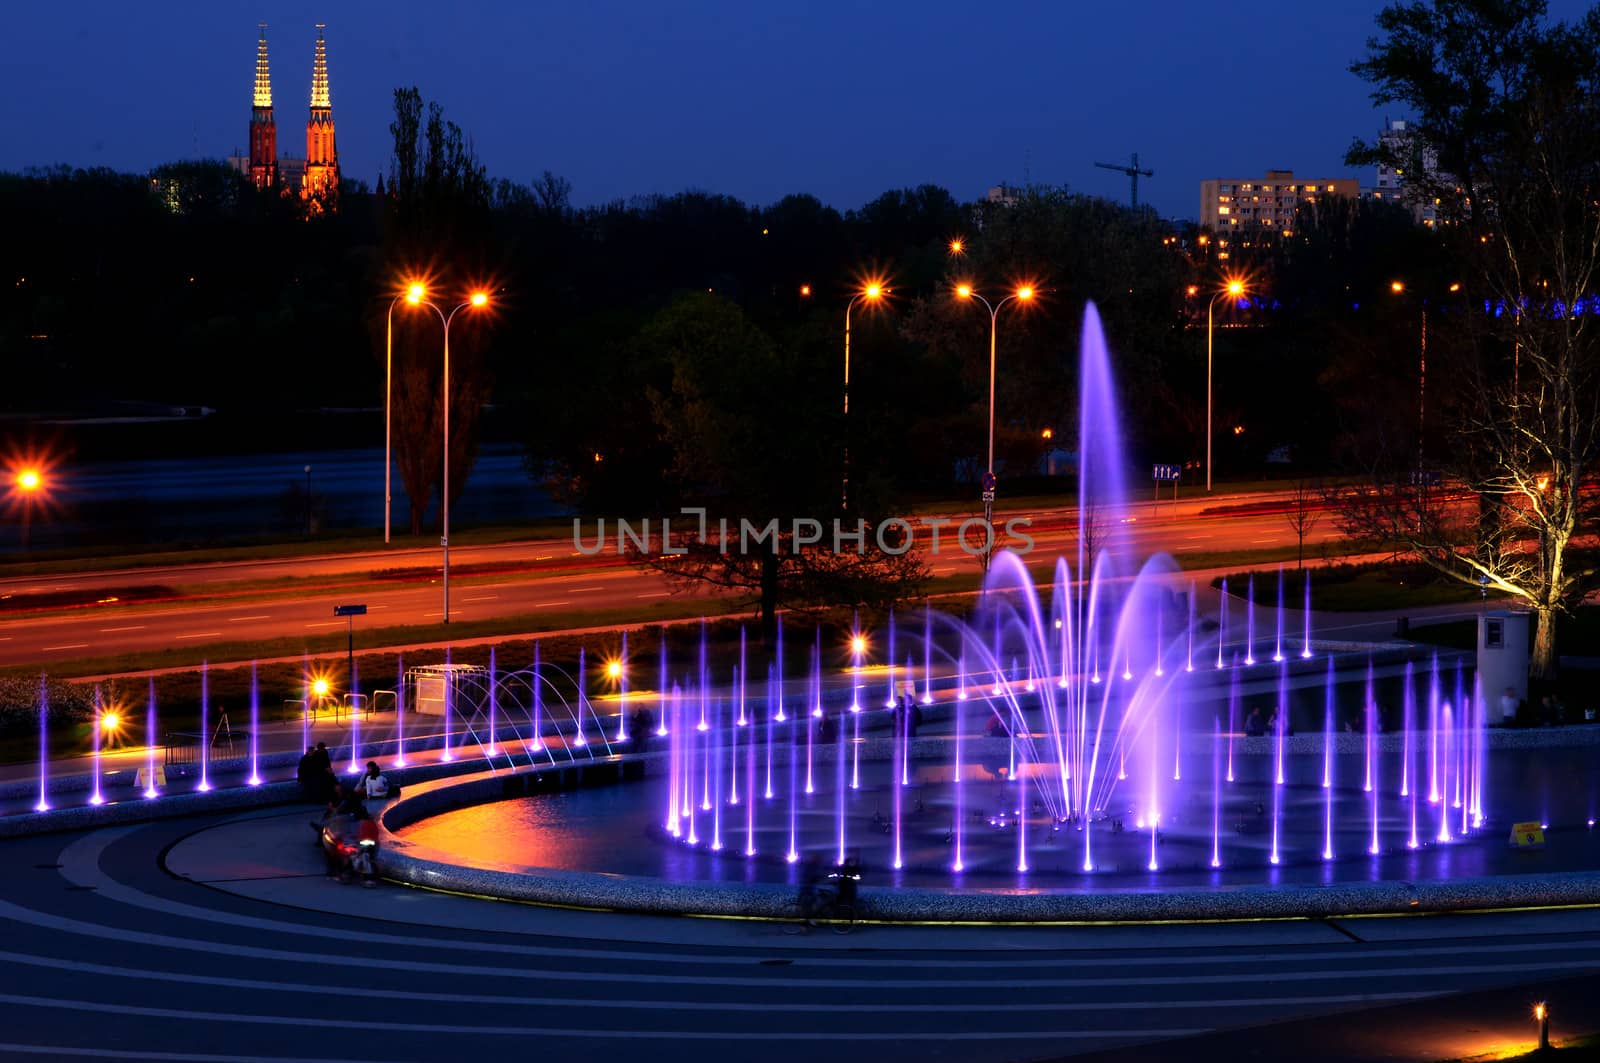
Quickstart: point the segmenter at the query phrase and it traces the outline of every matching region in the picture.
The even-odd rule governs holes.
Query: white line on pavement
[[[129,631],[143,630],[146,625],[136,625],[132,626],[127,626],[98,629],[102,633],[125,632]]]
[[[558,606],[570,604],[570,600],[539,602],[533,603],[533,607],[537,608]]]
[[[467,597],[462,599],[463,602],[478,602],[496,600],[498,599],[498,595],[486,595],[488,596]]]
[[[174,636],[174,638],[179,640],[204,638],[209,637],[218,637],[222,634],[219,630],[215,632],[207,632],[190,634]]]
[[[71,644],[67,645],[50,646],[42,647],[42,651],[48,651],[69,650],[87,648],[89,644]]]
[[[264,615],[258,615],[229,618],[227,622],[243,622],[270,619],[270,615],[262,614]]]
[[[651,593],[639,594],[634,597],[641,599],[663,597],[670,596],[671,592],[653,592]]]
[[[315,628],[325,626],[331,626],[342,625],[346,622],[340,621],[331,621],[327,622],[315,622],[304,625],[309,628]]]

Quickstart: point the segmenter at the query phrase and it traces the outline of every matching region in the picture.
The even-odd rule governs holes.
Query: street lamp
[[[458,311],[469,307],[482,308],[488,304],[488,294],[482,291],[471,292],[467,300],[455,306],[447,313],[419,293],[417,303],[433,309],[443,324],[442,429],[443,470],[441,500],[441,540],[443,567],[442,589],[443,593],[442,623],[449,624],[449,465],[450,357],[449,337],[451,324]]]
[[[993,303],[973,289],[971,285],[962,283],[954,290],[957,297],[964,300],[979,300],[988,311],[991,321],[989,349],[989,394],[987,460],[983,491],[985,522],[990,526],[989,545],[992,546],[992,512],[994,473],[994,426],[997,314],[1008,301],[1016,300],[1022,303],[1031,303],[1037,291],[1030,285],[1019,286],[1011,293]],[[986,549],[984,553],[984,567],[987,568],[990,550]]]
[[[1424,461],[1425,391],[1427,328],[1427,299],[1424,295],[1420,300],[1419,366],[1418,375],[1418,429],[1417,452],[1417,474],[1420,482]],[[1390,290],[1394,295],[1405,295],[1407,290],[1405,283],[1399,279],[1391,281]],[[1460,283],[1453,283],[1449,287],[1450,293],[1460,292]]]
[[[889,291],[880,281],[873,280],[867,282],[862,289],[849,300],[845,314],[844,347],[843,410],[846,421],[846,438],[844,450],[844,469],[842,485],[842,510],[848,510],[849,459],[848,434],[850,355],[851,313],[857,302],[864,300],[870,304],[878,304]]]
[[[1227,296],[1236,299],[1244,295],[1246,288],[1242,279],[1234,278],[1227,281],[1224,288],[1213,295],[1207,308],[1207,402],[1206,425],[1206,491],[1211,492],[1213,465],[1212,455],[1213,439],[1213,362],[1214,308],[1218,299]],[[1190,286],[1189,293],[1194,294],[1197,288]]]
[[[21,546],[23,551],[29,550],[30,538],[31,515],[35,497],[44,489],[44,478],[42,472],[37,468],[29,466],[18,470],[14,477],[14,491],[19,496],[22,513]]]
[[[413,282],[391,300],[386,317],[385,398],[385,459],[384,488],[385,501],[384,524],[384,541],[387,546],[391,540],[391,522],[392,502],[391,481],[392,459],[392,316],[395,306],[403,299],[412,307],[420,305],[426,294],[426,286],[419,282]]]

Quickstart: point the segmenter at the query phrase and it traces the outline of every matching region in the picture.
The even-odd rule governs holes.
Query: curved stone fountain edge
[[[1098,893],[861,887],[860,919],[885,922],[1006,923],[1192,921],[1310,918],[1600,904],[1599,871],[1500,876],[1418,883],[1393,881],[1306,886],[1243,886],[1218,889],[1110,890]],[[639,757],[612,757],[585,763],[445,779],[411,788],[378,815],[384,835],[378,865],[384,878],[419,887],[544,905],[687,916],[782,918],[792,915],[795,888],[777,884],[673,882],[659,878],[545,868],[502,869],[470,867],[451,862],[445,853],[405,841],[391,832],[445,811],[528,794],[529,776],[544,776],[547,790],[561,787],[563,780],[549,778],[565,768],[568,785],[589,785],[601,780],[576,778],[578,771],[622,774],[625,763],[665,759],[666,753],[646,753]]]

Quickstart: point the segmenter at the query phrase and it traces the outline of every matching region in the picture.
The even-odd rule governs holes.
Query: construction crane
[[[1139,168],[1139,157],[1136,151],[1131,157],[1131,163],[1127,165],[1096,162],[1094,166],[1126,174],[1130,178],[1131,190],[1131,207],[1136,210],[1138,206],[1138,184],[1140,176],[1153,177],[1153,170]]]

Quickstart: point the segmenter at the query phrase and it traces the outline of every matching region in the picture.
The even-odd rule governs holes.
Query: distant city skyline
[[[528,182],[547,168],[571,181],[576,206],[694,188],[767,205],[790,193],[810,193],[843,212],[891,189],[932,182],[970,200],[997,184],[1044,183],[1127,202],[1128,180],[1093,164],[1126,161],[1134,151],[1155,176],[1140,180],[1140,198],[1168,217],[1197,218],[1201,179],[1280,168],[1371,185],[1374,174],[1342,163],[1353,138],[1372,139],[1399,108],[1373,108],[1368,87],[1346,69],[1364,50],[1382,0],[1285,9],[1259,29],[1181,0],[1155,0],[1074,10],[1042,2],[1018,5],[997,18],[948,1],[899,5],[685,3],[671,7],[619,0],[562,8],[486,2],[443,7],[411,0],[333,4],[323,1],[136,10],[103,2],[64,9],[29,4],[8,13],[12,29],[0,47],[0,90],[17,104],[0,116],[0,170],[64,164],[140,172],[165,162],[246,154],[258,21],[268,22],[279,125],[304,121],[316,23],[325,22],[343,175],[370,184],[388,168],[393,89],[415,84],[468,134],[492,177]],[[1553,0],[1552,16],[1573,18],[1588,6],[1580,0]]]

